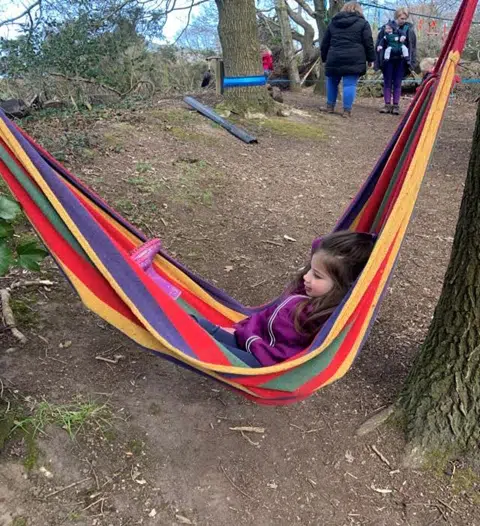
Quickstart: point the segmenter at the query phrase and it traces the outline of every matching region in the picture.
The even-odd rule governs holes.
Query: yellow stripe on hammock
[[[456,69],[460,56],[458,52],[453,52],[449,54],[448,63],[439,80],[439,85],[426,120],[425,125],[405,179],[402,189],[382,234],[382,239],[386,232],[390,232],[395,224],[395,219],[405,207],[405,213],[392,254],[391,258],[382,278],[382,282],[378,289],[380,295],[390,273],[410,220],[423,178],[425,174],[443,116],[444,110],[447,104],[455,74]],[[368,327],[369,322],[365,321],[360,334],[348,357],[336,373],[324,386],[342,377],[349,369],[356,355]],[[372,306],[378,301],[378,292]]]

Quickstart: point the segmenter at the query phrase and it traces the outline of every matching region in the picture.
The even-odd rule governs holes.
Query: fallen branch
[[[13,336],[17,339],[24,345],[28,339],[16,328],[16,322],[14,317],[13,312],[10,306],[10,292],[6,289],[0,289],[0,296],[2,308],[2,313],[6,327],[11,330]]]
[[[121,98],[123,99],[124,98],[132,92],[136,90],[140,85],[145,84],[149,86],[151,91],[151,93],[152,97],[155,93],[156,89],[155,85],[152,81],[143,79],[145,80],[140,80],[135,84],[127,91],[121,94]]]
[[[260,443],[259,442],[255,442],[248,437],[242,430],[241,433],[241,434],[243,438],[247,440],[250,444],[256,447],[259,447],[260,445]]]
[[[223,473],[232,486],[243,495],[248,498],[252,500],[256,500],[256,499],[244,491],[237,485],[235,483],[228,474],[223,466],[220,463],[220,468]]]
[[[30,286],[52,286],[56,283],[49,280],[30,280],[28,281],[18,281],[13,283],[8,289],[12,290],[16,288]]]
[[[277,242],[269,240],[262,240],[262,242],[268,244],[281,247],[284,247],[284,244],[282,243]]]
[[[101,504],[103,508],[103,503],[106,499],[106,497],[102,497],[100,498],[94,502],[82,509],[82,511],[85,511],[91,508],[97,504],[101,503]],[[103,513],[101,510],[101,514]]]
[[[378,449],[375,445],[370,446],[375,453],[384,463],[390,467],[391,467],[391,465],[389,461]]]
[[[114,93],[121,97],[123,96],[121,92],[116,89],[112,87],[88,78],[80,77],[70,77],[61,73],[50,72],[49,74],[50,76],[62,78],[68,81],[75,82],[82,82],[95,85],[100,87],[106,90]]]
[[[250,288],[252,288],[252,289],[257,287],[267,282],[267,279],[264,279],[260,281],[253,284]]]
[[[68,81],[73,82],[82,82],[94,85],[106,90],[114,93],[122,99],[138,88],[140,85],[145,84],[149,85],[153,95],[156,89],[154,83],[149,80],[140,80],[129,89],[125,92],[121,92],[115,88],[95,80],[83,77],[70,77],[61,73],[50,72],[49,75],[52,76],[62,78]]]
[[[102,361],[113,364],[118,364],[119,360],[123,359],[126,357],[124,356],[119,354],[115,354],[113,359],[111,359],[104,357],[100,355],[95,357],[96,360]]]
[[[393,404],[392,405],[381,411],[377,413],[372,417],[365,422],[357,429],[356,434],[358,436],[362,436],[367,434],[375,430],[381,425],[395,412],[396,406],[397,405]]]
[[[441,499],[439,498],[437,498],[437,501],[453,513],[457,513],[455,509],[451,507],[451,506]]]
[[[244,426],[240,426],[238,427],[230,427],[229,429],[233,431],[245,432],[249,432],[262,434],[265,432],[265,428],[260,427]]]
[[[303,86],[306,80],[316,65],[320,62],[321,58],[320,56],[313,64],[309,69],[303,78],[300,83],[300,86]]]
[[[393,493],[393,490],[389,489],[378,488],[372,483],[370,487],[372,490],[376,492],[384,495]]]
[[[55,491],[50,493],[45,496],[45,499],[51,497],[60,493],[64,491],[80,484],[89,480],[91,480],[91,476],[81,480],[70,484],[70,485],[61,488]]]

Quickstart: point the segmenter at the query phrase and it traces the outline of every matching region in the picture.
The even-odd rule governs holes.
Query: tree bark
[[[314,0],[314,17],[317,25],[318,31],[318,39],[320,43],[321,43],[326,31],[328,23],[327,20],[327,11],[326,7],[325,0]]]
[[[263,75],[263,71],[257,31],[255,0],[216,0],[219,16],[218,28],[220,41],[222,46],[225,71],[225,75],[231,77],[237,77],[257,75]],[[227,107],[234,112],[242,115],[248,112],[258,112],[269,113],[273,108],[273,100],[269,95],[265,86],[258,87],[234,88],[225,91],[225,100]]]
[[[314,0],[315,16],[319,37],[319,44],[321,44],[327,28],[330,13],[327,10],[325,0]],[[323,63],[321,63],[318,70],[319,74],[318,75],[317,83],[315,84],[314,93],[318,95],[325,96],[326,94],[326,83],[325,68]],[[332,9],[334,4],[332,4],[331,9]]]
[[[480,108],[479,104],[468,172],[449,264],[447,270],[442,291],[427,337],[419,352],[400,398],[400,404],[406,416],[406,428],[412,451],[410,456],[422,458],[426,451],[442,452],[447,455],[477,449],[480,442],[480,199]]]
[[[302,44],[303,61],[307,62],[311,60],[315,60],[318,55],[314,45],[315,35],[314,29],[311,24],[304,19],[302,15],[299,14],[290,7],[288,3],[284,2],[287,10],[288,16],[303,29],[303,34],[300,33],[294,30],[292,32],[292,37]]]
[[[300,90],[300,79],[297,61],[296,61],[291,30],[287,8],[285,0],[275,0],[275,7],[280,27],[283,51],[286,63],[290,85],[290,91],[296,91]]]
[[[323,63],[319,64],[318,72],[318,76],[314,89],[314,93],[321,96],[326,96],[326,82],[325,67]]]
[[[328,11],[329,19],[333,18],[336,14],[340,12],[343,7],[346,1],[342,0],[334,0],[330,2],[330,6]]]

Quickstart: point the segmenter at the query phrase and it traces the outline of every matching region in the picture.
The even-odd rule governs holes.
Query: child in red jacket
[[[261,47],[262,57],[262,62],[264,73],[267,79],[269,77],[273,70],[273,57],[271,52],[268,47],[264,46]]]

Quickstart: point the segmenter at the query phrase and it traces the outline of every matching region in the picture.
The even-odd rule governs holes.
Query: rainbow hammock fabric
[[[392,139],[368,178],[337,224],[335,230],[348,229],[378,233],[378,239],[367,265],[348,295],[319,332],[310,346],[295,357],[274,366],[252,368],[236,357],[199,326],[190,314],[195,313],[219,325],[228,326],[261,308],[247,308],[192,273],[162,250],[155,256],[154,271],[182,292],[178,299],[173,298],[129,255],[147,239],[56,161],[2,113],[0,121],[0,172],[38,234],[86,306],[144,348],[222,382],[259,403],[282,405],[303,399],[344,375],[359,352],[373,322],[394,265],[412,213],[456,75],[456,69],[476,7],[476,0],[463,0],[433,75],[423,82]]]

